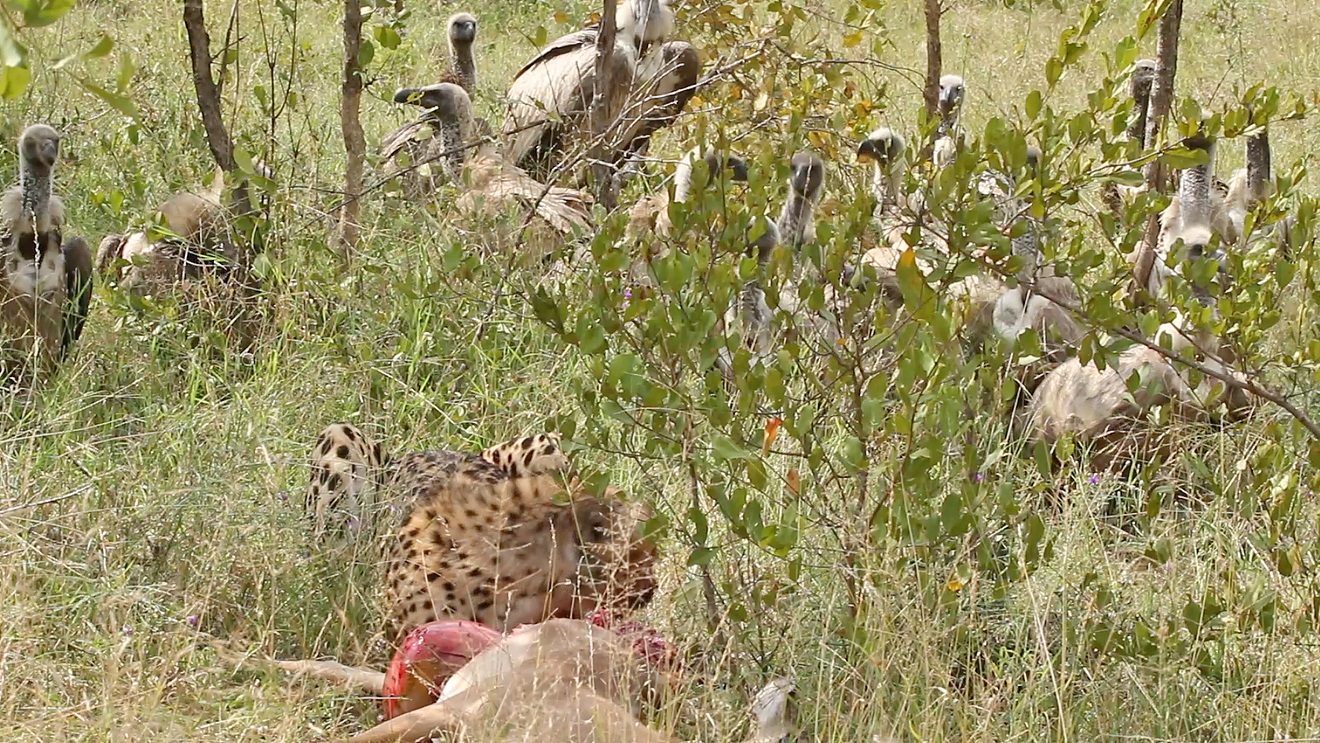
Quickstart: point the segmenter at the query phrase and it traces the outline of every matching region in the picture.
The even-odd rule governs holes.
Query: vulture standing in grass
[[[961,76],[950,74],[940,77],[937,109],[939,117],[939,122],[932,152],[932,162],[938,168],[945,168],[952,164],[961,146],[962,133],[959,124],[962,107],[965,97],[965,82]]]
[[[646,151],[651,134],[675,121],[694,93],[700,71],[700,58],[695,48],[687,42],[667,40],[674,30],[675,18],[667,0],[622,0],[616,12],[617,34],[610,75],[621,84],[610,87],[606,108],[612,125],[608,135],[611,164],[617,166],[633,155]],[[507,159],[539,178],[547,179],[571,150],[579,147],[584,154],[590,143],[590,114],[595,91],[597,24],[554,40],[516,74],[507,94],[508,108],[502,131]]]
[[[259,331],[260,312],[255,300],[261,288],[259,278],[252,270],[255,237],[239,233],[242,218],[255,215],[250,182],[244,175],[233,187],[226,189],[225,172],[218,168],[210,186],[203,190],[173,194],[158,207],[155,225],[144,230],[104,237],[97,252],[97,271],[131,295],[173,299],[191,315],[215,322],[231,348],[247,351],[252,349]],[[272,172],[260,162],[255,169],[262,178],[269,178]]]
[[[1065,434],[1095,447],[1094,463],[1102,467],[1124,459],[1156,443],[1160,432],[1143,425],[1144,418],[1157,405],[1170,405],[1179,417],[1198,420],[1211,414],[1211,393],[1218,381],[1207,377],[1194,387],[1185,376],[1185,371],[1149,347],[1135,346],[1121,352],[1117,365],[1102,369],[1072,358],[1045,375],[1025,412],[1029,440],[1052,445]],[[1190,256],[1210,256],[1213,241],[1210,162],[1183,171],[1179,197],[1182,207],[1171,216],[1166,211],[1161,242],[1166,251],[1181,242]],[[1158,339],[1179,353],[1194,349],[1206,366],[1228,375],[1234,374],[1221,360],[1218,340],[1206,331],[1194,332],[1178,319],[1161,327]],[[1230,419],[1242,416],[1250,407],[1250,400],[1240,388],[1228,386],[1223,401]],[[1212,153],[1212,142],[1197,135],[1186,142],[1188,147]],[[1129,392],[1127,381],[1133,373],[1141,379],[1135,393]],[[1213,300],[1204,289],[1195,289],[1196,296],[1205,303]],[[1156,267],[1169,270],[1160,259]]]
[[[722,155],[710,147],[703,153],[700,147],[691,150],[681,159],[675,168],[672,199],[666,189],[639,199],[630,211],[625,238],[629,243],[635,243],[640,247],[632,262],[630,273],[633,282],[648,286],[651,282],[649,270],[650,263],[668,253],[667,241],[673,237],[673,226],[669,212],[670,203],[685,203],[691,195],[696,162],[705,162],[706,178],[700,182],[705,187],[714,186],[726,172],[730,181],[745,182],[748,177],[748,166],[742,158],[734,154]]]
[[[1241,246],[1249,245],[1253,236],[1246,235],[1246,219],[1248,212],[1271,194],[1273,187],[1271,176],[1271,157],[1267,130],[1263,129],[1258,133],[1249,137],[1246,144],[1246,166],[1235,171],[1230,181],[1224,204],[1231,232],[1227,237],[1228,242]]]
[[[381,141],[380,154],[384,166],[383,175],[387,178],[400,177],[406,195],[410,198],[422,198],[432,193],[443,178],[437,179],[431,175],[431,166],[427,157],[439,155],[434,146],[436,135],[434,118],[424,111],[417,119],[395,130]],[[437,83],[452,83],[464,89],[470,97],[477,94],[478,75],[473,47],[476,39],[478,26],[476,16],[462,11],[451,16],[446,23],[449,52],[449,68]],[[405,89],[398,90],[393,99],[395,103],[416,105],[417,101],[412,99],[420,89]],[[407,162],[403,165],[397,162],[398,155],[407,152]]]
[[[664,238],[672,237],[672,224],[669,214],[669,203],[685,203],[690,196],[695,163],[699,160],[705,161],[708,175],[705,183],[709,185],[717,180],[721,171],[727,171],[731,181],[744,182],[748,179],[748,167],[742,157],[732,154],[723,157],[715,150],[709,147],[703,154],[700,148],[694,148],[683,157],[675,168],[672,200],[666,189],[639,199],[631,210],[627,231],[630,238],[639,238],[649,232]]]
[[[448,82],[415,90],[412,96],[421,105],[431,110],[439,127],[440,136],[435,141],[440,150],[442,168],[452,182],[466,190],[456,203],[460,211],[475,215],[489,215],[501,212],[514,203],[522,209],[534,208],[535,214],[556,231],[564,235],[589,231],[592,226],[590,215],[591,200],[586,194],[566,188],[545,186],[499,155],[484,123],[475,118],[470,96],[460,87]]]
[[[97,270],[122,288],[140,295],[169,293],[177,286],[191,283],[212,275],[227,283],[249,283],[247,257],[232,233],[234,217],[253,214],[250,185],[245,177],[230,190],[228,204],[224,203],[226,173],[217,167],[211,184],[203,190],[179,192],[166,199],[157,209],[160,229],[142,230],[126,234],[112,234],[103,239],[97,251]],[[258,163],[257,171],[268,179],[271,170]]]
[[[817,268],[802,260],[801,249],[815,239],[815,211],[823,195],[825,168],[823,160],[815,153],[803,151],[794,155],[790,164],[789,193],[776,223],[767,219],[765,229],[758,238],[749,242],[747,250],[757,256],[759,274],[743,286],[735,303],[727,309],[722,322],[723,333],[734,327],[740,328],[743,345],[757,357],[762,357],[774,348],[774,312],[767,301],[764,283],[766,271],[776,248],[782,245],[790,248],[794,255],[792,275],[779,286],[777,307],[792,319],[798,331],[834,340],[838,337],[833,326],[801,304],[797,289],[802,282],[821,281]],[[726,347],[717,359],[716,366],[728,376],[733,371],[731,350]],[[834,300],[833,286],[824,286],[827,304]]]
[[[1184,170],[1181,175],[1179,191],[1160,215],[1160,225],[1155,258],[1145,287],[1152,297],[1160,297],[1164,286],[1177,270],[1176,264],[1170,265],[1179,240],[1185,245],[1187,257],[1194,259],[1208,256],[1212,235],[1218,235],[1222,242],[1232,234],[1233,226],[1223,200],[1215,200],[1213,193],[1214,142],[1203,136],[1195,135],[1184,140],[1184,147],[1205,153],[1207,162]]]
[[[0,196],[0,381],[25,371],[50,371],[64,359],[81,334],[89,309],[92,278],[92,256],[87,242],[79,236],[64,242],[65,210],[62,200],[52,192],[54,170],[59,157],[60,134],[46,124],[34,124],[25,129],[18,140],[19,182]]]

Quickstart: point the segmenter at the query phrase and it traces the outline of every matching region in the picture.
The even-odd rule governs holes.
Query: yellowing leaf
[[[863,35],[861,29],[845,36],[842,41],[843,48],[851,48],[860,44]]]
[[[761,91],[757,96],[753,104],[753,109],[758,112],[764,110],[768,104],[769,98],[769,93],[766,91]]]
[[[786,478],[786,484],[789,491],[796,495],[800,494],[801,488],[801,476],[796,468],[788,470]]]
[[[952,576],[946,584],[949,591],[956,592],[960,591],[964,586],[964,584],[958,576]]]

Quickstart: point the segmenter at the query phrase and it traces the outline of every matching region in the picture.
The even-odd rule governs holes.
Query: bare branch
[[[933,121],[938,111],[939,80],[942,74],[942,50],[940,24],[943,10],[939,0],[926,0],[925,6],[926,24],[926,43],[927,65],[924,92],[924,98],[927,120]]]
[[[596,190],[597,202],[609,210],[616,204],[608,157],[605,149],[609,144],[604,135],[611,125],[612,119],[609,102],[615,87],[624,81],[612,80],[614,68],[613,59],[616,35],[616,0],[603,0],[602,14],[596,42],[596,52],[594,86],[590,118],[592,135],[598,144],[593,148],[591,171]]]
[[[1171,109],[1177,68],[1179,37],[1183,7],[1182,0],[1172,0],[1160,22],[1157,50],[1156,73],[1149,102],[1145,138],[1147,148],[1154,147]],[[1156,258],[1155,250],[1159,232],[1159,214],[1153,214],[1148,217],[1143,237],[1132,259],[1137,297],[1145,289]],[[1144,172],[1147,190],[1163,190],[1166,180],[1162,162],[1157,157],[1146,164]]]
[[[360,196],[363,188],[366,141],[359,117],[363,87],[360,60],[362,18],[359,0],[344,0],[343,41],[344,49],[341,97],[341,129],[347,157],[345,173],[345,199],[340,209],[338,227],[334,236],[334,241],[344,265],[347,265],[356,251],[359,237]]]
[[[183,18],[189,44],[189,53],[193,79],[201,116],[211,152],[217,164],[226,172],[233,172],[237,168],[233,153],[232,141],[225,127],[221,112],[220,95],[211,71],[211,59],[209,49],[209,35],[206,29],[202,0],[183,0]]]

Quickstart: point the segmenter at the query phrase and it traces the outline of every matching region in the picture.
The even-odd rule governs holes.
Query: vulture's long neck
[[[462,183],[462,169],[467,156],[466,143],[460,120],[451,118],[443,120],[440,125],[441,141],[443,149],[443,166],[447,174],[453,183],[457,185]]]
[[[35,223],[48,209],[52,191],[52,170],[30,162],[25,159],[20,163],[19,180],[21,195],[22,218],[24,222],[31,220]]]
[[[467,90],[474,90],[476,85],[477,73],[475,60],[472,48],[472,42],[457,42],[450,40],[450,63],[453,74],[460,86]]]
[[[683,158],[676,166],[674,180],[674,197],[673,199],[675,203],[685,203],[690,194],[692,177],[693,163],[693,157],[690,155]]]
[[[1024,217],[1021,221],[1025,224],[1026,228],[1022,234],[1012,238],[1011,246],[1013,254],[1021,258],[1023,263],[1017,274],[1019,280],[1034,280],[1037,268],[1040,261],[1040,248],[1037,234],[1034,223],[1031,219]]]
[[[903,165],[897,162],[883,163],[877,161],[874,165],[872,184],[872,191],[879,203],[884,206],[897,205],[903,171]]]
[[[1271,176],[1271,155],[1267,131],[1261,133],[1248,139],[1246,150],[1248,193],[1252,202],[1258,202],[1266,196]]]
[[[796,190],[791,190],[789,197],[781,213],[778,224],[780,235],[792,248],[796,252],[800,251],[803,244],[809,240],[814,231],[814,200]]]
[[[1184,170],[1181,178],[1179,192],[1181,220],[1185,228],[1194,227],[1209,229],[1211,224],[1210,185],[1212,174],[1213,148],[1207,148],[1206,151],[1210,159],[1207,163]]]

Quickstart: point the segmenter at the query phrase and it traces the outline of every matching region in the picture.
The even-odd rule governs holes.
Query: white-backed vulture
[[[734,154],[722,155],[711,147],[704,152],[698,147],[689,151],[676,165],[673,180],[673,197],[664,189],[639,199],[630,211],[624,239],[635,253],[629,271],[634,284],[651,285],[649,269],[652,263],[668,253],[668,242],[673,236],[673,226],[669,212],[670,203],[685,203],[691,194],[695,164],[699,161],[705,162],[707,176],[702,185],[709,188],[727,173],[729,180],[744,182],[748,179],[748,170],[745,160]]]
[[[723,156],[712,148],[707,148],[704,153],[699,146],[689,151],[676,165],[673,180],[673,194],[672,199],[666,189],[639,199],[630,211],[626,235],[632,239],[639,239],[650,232],[662,238],[670,238],[672,234],[672,224],[668,209],[671,203],[685,203],[690,195],[695,164],[699,159],[705,162],[708,175],[706,183],[711,184],[727,169],[730,181],[746,182],[748,175],[748,169],[745,161],[734,153]]]
[[[437,125],[429,111],[424,111],[419,117],[388,134],[381,141],[379,149],[382,166],[382,176],[388,179],[398,178],[406,197],[413,200],[428,197],[445,178],[432,175],[432,165],[426,158],[436,152]],[[453,15],[447,20],[447,35],[450,66],[437,83],[450,83],[460,86],[471,96],[475,96],[477,88],[477,70],[473,48],[477,34],[477,19],[471,13],[461,12]],[[421,89],[404,88],[397,91],[393,99],[395,103],[416,105],[417,101],[413,98]],[[406,153],[406,162],[400,162],[400,153]]]
[[[1215,148],[1213,141],[1201,135],[1194,135],[1183,141],[1186,147],[1204,152],[1208,162],[1183,170],[1180,179],[1179,192],[1161,214],[1156,253],[1146,288],[1152,297],[1159,297],[1166,283],[1176,271],[1176,265],[1170,265],[1176,245],[1180,240],[1186,247],[1187,256],[1191,258],[1211,257],[1209,250],[1212,239],[1216,234],[1223,240],[1233,231],[1228,212],[1222,201],[1216,204],[1212,195],[1212,185]]]
[[[242,178],[230,190],[225,204],[226,173],[218,167],[208,188],[172,194],[157,207],[158,223],[165,228],[162,235],[148,230],[108,235],[101,241],[96,258],[97,270],[121,288],[140,295],[169,293],[179,286],[185,286],[206,276],[214,276],[224,283],[251,284],[254,279],[249,273],[248,259],[232,232],[236,218],[252,214],[251,189],[248,179]],[[271,170],[258,162],[257,173],[269,179]]]
[[[1129,90],[1133,103],[1133,118],[1126,131],[1126,136],[1129,141],[1137,143],[1139,150],[1144,152],[1146,145],[1145,139],[1149,110],[1149,101],[1155,77],[1157,62],[1151,59],[1136,60],[1129,81]],[[1145,185],[1129,186],[1108,181],[1103,185],[1101,195],[1104,202],[1115,214],[1121,215],[1126,205],[1146,190]]]
[[[607,135],[610,164],[617,166],[630,155],[646,150],[651,134],[675,121],[695,91],[701,63],[696,48],[686,42],[667,40],[674,30],[674,14],[667,0],[623,0],[616,13],[617,35],[610,76],[621,83],[611,87],[606,108],[611,127]],[[579,146],[584,153],[590,137],[589,116],[595,94],[596,24],[551,42],[516,74],[507,94],[508,108],[503,127],[506,157],[539,179],[549,178],[567,152]]]
[[[1029,440],[1051,444],[1066,433],[1095,446],[1100,467],[1135,452],[1123,447],[1148,447],[1153,441],[1150,436],[1159,434],[1143,427],[1144,419],[1156,405],[1173,405],[1178,417],[1196,419],[1210,414],[1210,393],[1218,381],[1207,378],[1194,387],[1175,364],[1146,346],[1135,346],[1120,353],[1117,366],[1101,370],[1093,363],[1085,365],[1075,358],[1065,362],[1044,376],[1025,414]],[[1180,241],[1190,257],[1212,257],[1211,246],[1214,234],[1211,224],[1211,181],[1212,141],[1198,135],[1188,139],[1187,146],[1211,154],[1210,162],[1183,170],[1176,210],[1163,215],[1160,253],[1154,271],[1165,271],[1162,281],[1173,273],[1164,260]],[[1174,320],[1161,326],[1157,339],[1176,353],[1195,350],[1206,366],[1228,375],[1234,374],[1221,360],[1218,340],[1204,330],[1193,332],[1178,313]],[[1230,418],[1245,413],[1251,402],[1240,389],[1227,384],[1224,401]],[[1136,393],[1130,393],[1126,382],[1135,373],[1140,380]],[[1211,299],[1203,288],[1193,288],[1198,299],[1208,303]]]
[[[1270,149],[1267,130],[1263,129],[1258,133],[1248,138],[1246,145],[1246,166],[1234,172],[1224,202],[1231,233],[1225,237],[1229,243],[1240,246],[1248,245],[1252,236],[1246,235],[1246,218],[1249,211],[1271,194],[1273,188]]]
[[[790,163],[789,192],[777,223],[781,240],[798,255],[805,244],[815,241],[816,235],[815,211],[823,195],[825,172],[825,164],[819,156],[810,152],[799,152],[794,155]]]
[[[923,225],[922,242],[947,253],[947,244],[933,233],[924,229],[928,217],[923,200],[919,194],[907,195],[901,187],[907,164],[907,146],[903,137],[886,126],[870,133],[859,145],[855,156],[859,162],[871,164],[873,171],[869,191],[876,201],[872,217],[878,233],[875,243],[864,252],[861,262],[875,269],[882,293],[893,303],[900,304],[902,300],[895,274],[899,258],[908,247],[905,237],[915,225]],[[918,266],[928,275],[934,269],[924,259],[918,258]]]
[[[779,245],[789,247],[794,255],[791,274],[778,288],[776,307],[791,319],[797,332],[821,336],[833,342],[838,333],[822,318],[800,304],[799,286],[805,283],[822,281],[817,268],[802,259],[801,247],[815,239],[815,210],[823,195],[825,168],[823,160],[815,153],[803,151],[795,154],[790,162],[789,191],[777,222],[769,223],[758,239],[749,242],[747,250],[758,258],[758,275],[744,284],[735,303],[727,309],[723,321],[723,328],[739,327],[744,345],[758,357],[768,353],[775,344],[774,313],[766,298],[765,271]],[[716,363],[727,375],[732,371],[731,354],[724,352]],[[834,302],[834,287],[825,284],[826,304]]]
[[[932,161],[936,168],[944,168],[952,164],[960,147],[962,134],[958,125],[965,96],[965,83],[962,77],[952,74],[942,76],[939,82],[938,105],[939,122],[932,154]]]
[[[27,371],[32,373],[50,371],[65,358],[81,334],[89,309],[92,278],[92,258],[88,244],[80,236],[64,241],[65,209],[62,200],[53,193],[53,175],[59,156],[60,134],[47,124],[28,125],[18,140],[19,172],[17,186],[5,190],[0,199],[0,381]]]
[[[465,193],[455,202],[458,210],[473,215],[490,215],[499,213],[513,203],[524,209],[534,208],[535,214],[556,231],[565,235],[588,231],[592,228],[589,196],[576,190],[558,187],[547,187],[501,156],[490,138],[481,136],[484,123],[475,118],[470,96],[460,87],[449,82],[410,91],[409,96],[431,111],[439,128],[440,136],[435,139],[430,157],[438,158],[450,181],[464,189]]]
[[[447,82],[459,85],[472,96],[477,95],[478,74],[473,48],[477,36],[478,26],[477,19],[471,13],[460,12],[450,16],[446,23],[449,54],[449,69],[437,82]]]
[[[1176,365],[1157,352],[1144,346],[1135,346],[1120,353],[1117,365],[1101,370],[1093,363],[1084,365],[1077,358],[1069,359],[1046,375],[1037,388],[1026,410],[1027,441],[1052,446],[1065,435],[1072,435],[1077,442],[1092,447],[1092,465],[1104,469],[1142,452],[1149,457],[1162,432],[1148,426],[1145,419],[1156,406],[1172,406],[1175,417],[1185,420],[1199,420],[1212,416],[1213,390],[1220,381],[1206,377],[1194,388]],[[1252,405],[1248,396],[1238,388],[1225,385],[1222,400],[1230,420],[1242,417]],[[1222,372],[1233,374],[1221,363],[1211,356],[1203,361],[1204,365]],[[1139,380],[1135,393],[1129,391],[1128,381],[1135,374]]]

